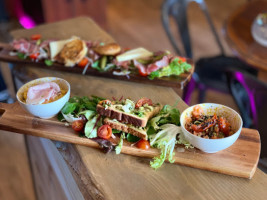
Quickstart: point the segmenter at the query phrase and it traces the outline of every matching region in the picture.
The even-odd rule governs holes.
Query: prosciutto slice
[[[134,61],[134,65],[137,69],[138,67],[138,70],[144,74],[147,74],[147,67],[146,69],[145,65],[142,64],[135,60]]]
[[[29,54],[33,52],[37,51],[37,44],[36,46],[35,42],[24,40],[26,39],[21,39],[17,40],[14,40],[12,43],[13,48],[18,51],[24,53]]]
[[[128,70],[130,63],[129,59],[128,61],[122,61],[120,62],[116,60],[116,57],[113,61],[113,65],[114,63],[115,65],[123,68]]]
[[[36,45],[36,41],[29,40],[23,39],[17,39],[19,40],[14,40],[12,43],[13,48],[19,52],[25,53],[25,54],[29,55],[37,53],[40,53],[40,49],[49,49],[48,46],[50,42],[55,41],[53,40],[44,40],[40,45]]]
[[[56,97],[60,91],[60,87],[54,82],[47,82],[29,88],[27,94],[27,98],[26,103],[35,105],[37,104],[41,104],[48,100],[52,99]]]
[[[150,64],[147,66],[144,65],[135,60],[134,59],[134,64],[136,68],[144,74],[147,74],[148,75],[155,71],[159,70],[160,69],[169,65],[169,57],[167,56],[163,56],[162,59],[159,60],[155,62]]]
[[[159,60],[154,63],[148,65],[147,68],[147,74],[151,74],[151,73],[160,69],[164,67],[168,66],[169,62],[169,60],[168,56],[163,56],[163,58]]]

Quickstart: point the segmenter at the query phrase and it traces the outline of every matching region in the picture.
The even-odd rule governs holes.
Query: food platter
[[[62,64],[54,63],[50,66],[47,66],[44,61],[40,61],[36,62],[32,60],[28,59],[21,59],[16,56],[11,56],[9,52],[13,49],[10,44],[0,43],[0,61],[23,65],[31,66],[39,68],[80,74],[103,77],[108,78],[119,80],[142,83],[176,88],[183,89],[188,82],[189,82],[194,71],[194,65],[192,60],[188,59],[187,58],[187,62],[193,67],[187,72],[183,73],[178,76],[172,76],[157,78],[151,80],[147,77],[140,76],[138,73],[132,73],[126,76],[121,76],[115,75],[110,71],[105,72],[101,72],[93,68],[89,67],[85,70],[80,68],[76,66],[72,67],[66,67]],[[79,18],[55,23],[42,25],[37,27],[30,30],[16,30],[11,33],[14,37],[14,39],[25,38],[29,38],[33,34],[41,34],[44,38],[49,39],[54,38],[61,39],[65,39],[69,38],[73,36],[77,36],[84,40],[88,40],[92,41],[109,43],[114,41],[111,37],[96,25],[93,21],[88,18]],[[61,31],[66,29],[69,25],[69,23],[73,23],[74,20],[77,29],[71,30],[66,33]],[[90,27],[90,30],[87,28]]]
[[[135,74],[130,74],[129,77],[123,76],[116,76],[109,72],[100,72],[92,68],[88,68],[86,71],[85,75],[96,76],[114,79],[118,80],[129,81],[147,84],[152,84],[161,86],[172,87],[176,88],[183,89],[188,82],[190,81],[194,67],[193,67],[192,67],[190,71],[182,74],[178,76],[166,77],[158,78],[153,80],[149,80],[147,77],[143,77]],[[2,44],[4,43],[0,44],[0,61],[2,61],[17,64],[25,65],[40,68],[67,72],[81,74],[83,73],[83,69],[76,67],[66,67],[63,65],[56,63],[55,62],[52,66],[48,66],[43,62],[33,62],[30,60],[22,60],[13,56],[9,55],[10,50],[10,46],[7,44]],[[193,66],[193,61],[188,61],[188,63],[189,63]]]
[[[211,154],[205,153],[197,149],[186,150],[183,152],[176,151],[174,157],[175,163],[191,167],[245,178],[252,178],[256,170],[260,152],[260,138],[257,130],[243,128],[237,141],[230,147],[217,153]],[[0,129],[14,132],[24,134],[36,136],[50,139],[65,142],[96,148],[100,146],[94,141],[87,138],[80,137],[77,133],[64,123],[59,121],[55,118],[49,119],[41,119],[28,114],[17,102],[13,104],[8,104],[0,103],[0,112],[2,115],[0,119]],[[142,150],[130,145],[129,143],[125,142],[121,151],[121,153],[136,156],[150,158],[157,156],[160,152],[156,149],[152,148],[148,150]]]

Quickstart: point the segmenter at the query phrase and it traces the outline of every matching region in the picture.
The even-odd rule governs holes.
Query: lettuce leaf
[[[66,115],[68,114],[72,114],[72,115],[77,117],[81,111],[87,110],[96,111],[96,107],[99,101],[104,100],[104,98],[99,97],[95,96],[91,96],[91,98],[87,97],[79,97],[75,96],[69,99],[69,100],[64,106],[61,111],[62,113]]]
[[[157,148],[161,150],[161,155],[158,157],[153,158],[153,161],[150,162],[151,167],[155,169],[158,169],[164,162],[167,157],[170,163],[171,163],[175,162],[174,161],[173,157],[174,153],[173,151],[176,143],[177,143],[176,139],[176,135],[181,132],[180,127],[177,126],[173,124],[166,124],[161,126],[160,127],[161,131],[160,131],[155,135],[151,137],[150,138],[150,145]]]
[[[85,116],[87,120],[89,120],[96,115],[96,112],[91,110],[87,110],[83,111],[77,114],[80,115],[84,115]]]
[[[95,115],[91,120],[87,121],[87,122],[84,129],[85,135],[88,138],[93,138],[97,137],[97,131],[98,127],[99,127],[102,125],[102,121],[98,119],[99,117],[99,115]]]
[[[159,126],[166,124],[174,124],[179,126],[180,124],[180,113],[178,109],[172,106],[168,105],[164,105],[161,111],[154,117],[149,121],[148,126],[148,135],[150,135],[156,132],[159,128]],[[154,128],[154,132],[153,130]]]
[[[182,133],[181,127],[173,124],[165,124],[159,127],[160,131],[157,134],[149,136],[150,140],[150,145],[161,150],[161,155],[152,159],[154,160],[150,162],[151,167],[155,169],[157,169],[162,166],[162,165],[167,158],[170,163],[172,163],[176,160],[173,159],[174,153],[174,148],[177,143],[179,144],[183,144],[186,148],[195,148],[187,141],[186,141]]]
[[[126,139],[127,137],[127,141],[133,143],[138,141],[142,138],[140,138],[129,133],[128,132]]]
[[[123,139],[125,139],[125,134],[124,131],[121,135],[118,145],[115,147],[115,150],[116,154],[120,154],[123,144]]]
[[[157,78],[165,76],[177,75],[177,76],[187,71],[191,68],[191,65],[186,62],[184,62],[178,58],[175,58],[169,65],[151,73],[148,77],[148,78],[152,80],[157,77]]]

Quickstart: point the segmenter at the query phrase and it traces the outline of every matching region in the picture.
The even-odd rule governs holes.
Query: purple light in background
[[[254,122],[256,125],[256,127],[258,127],[257,114],[256,106],[255,101],[253,94],[253,93],[247,85],[244,78],[243,74],[240,72],[236,72],[235,75],[236,78],[242,85],[246,90],[248,94],[250,102],[250,104],[252,115]]]
[[[35,23],[30,17],[26,15],[23,15],[19,17],[19,21],[22,26],[26,29],[29,29],[35,27],[36,24]]]

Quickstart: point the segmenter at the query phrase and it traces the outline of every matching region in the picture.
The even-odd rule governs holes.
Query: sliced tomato
[[[85,68],[85,67],[88,63],[88,58],[84,57],[78,64],[79,67],[81,68]]]
[[[34,60],[36,60],[40,54],[41,53],[33,53],[35,54],[31,54],[29,57]]]
[[[150,105],[151,107],[153,105],[152,100],[148,98],[144,97],[144,98],[139,99],[136,104],[135,107],[136,108],[138,108],[146,104]]]
[[[144,68],[140,67],[139,69],[138,67],[139,74],[140,76],[144,76],[144,77],[148,76],[148,74],[146,70],[146,68]]]
[[[108,125],[103,125],[98,129],[97,133],[98,137],[99,137],[103,139],[109,139],[111,137],[112,133],[112,128]]]
[[[142,139],[140,140],[136,143],[136,147],[144,150],[148,150],[150,147],[150,143],[146,140]]]
[[[76,131],[77,132],[81,132],[83,130],[84,126],[84,120],[77,120],[73,122],[72,125],[72,129]]]
[[[38,40],[42,37],[41,36],[40,34],[35,34],[31,36],[31,39],[34,40]]]

